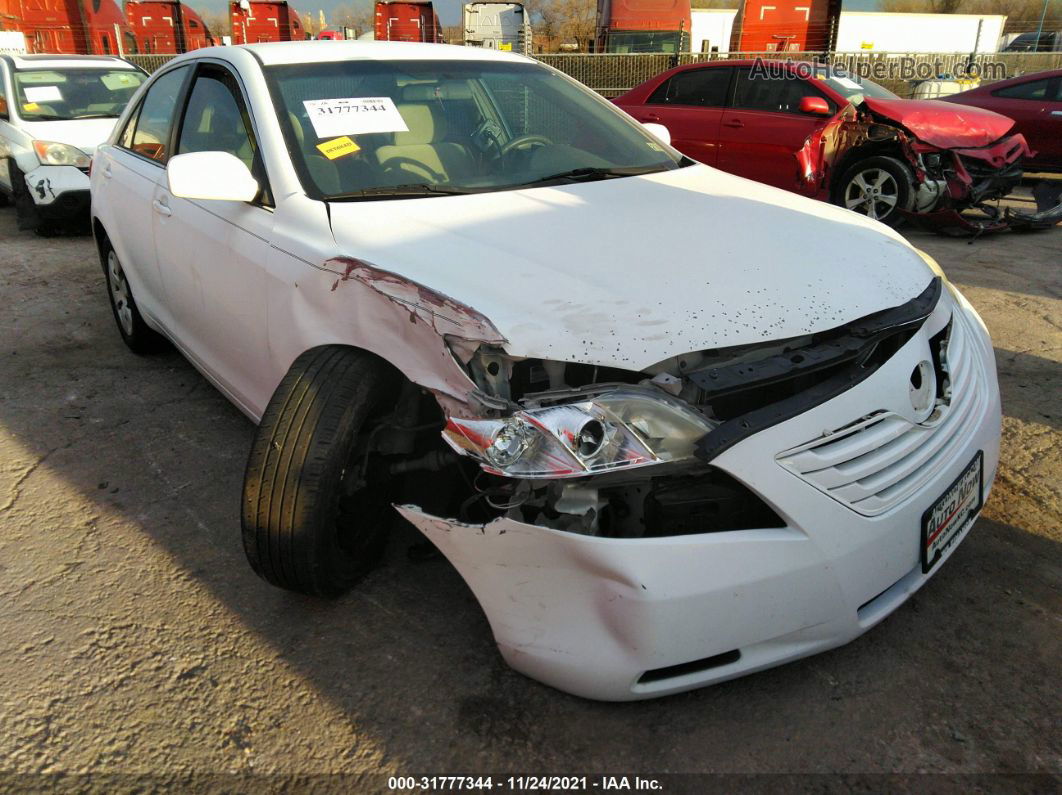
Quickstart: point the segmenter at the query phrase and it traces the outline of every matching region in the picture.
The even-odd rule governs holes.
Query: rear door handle
[[[113,177],[111,168],[109,164],[107,164],[102,171],[103,175],[106,179],[111,179]]]
[[[723,122],[723,126],[734,128],[742,128],[746,125],[739,119],[734,119]]]
[[[157,199],[153,201],[153,207],[158,214],[168,217],[172,215],[172,210],[164,203],[160,200]]]

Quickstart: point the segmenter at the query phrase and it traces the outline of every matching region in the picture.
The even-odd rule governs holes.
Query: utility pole
[[[1044,0],[1044,3],[1037,31],[1035,43],[1036,51],[1039,51],[1040,45],[1040,40],[1049,0]]]

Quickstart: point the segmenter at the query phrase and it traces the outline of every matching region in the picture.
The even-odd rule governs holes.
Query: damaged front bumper
[[[917,179],[914,208],[900,211],[925,228],[945,233],[975,235],[1007,229],[1011,225],[1010,216],[987,203],[1008,196],[1020,183],[1023,175],[1022,159],[1031,153],[1023,136],[1015,133],[990,146],[976,149],[959,149],[940,152],[931,170],[928,165],[930,159],[925,151],[917,153],[913,162]],[[972,209],[980,210],[980,217],[963,214]]]
[[[88,219],[90,204],[89,177],[84,171],[74,166],[42,165],[24,175],[29,194],[33,201],[37,211],[44,219],[57,220]]]
[[[908,206],[896,209],[902,215],[927,229],[960,235],[978,235],[1011,227],[1042,228],[1051,224],[1051,218],[1030,220],[1002,212],[989,203],[1009,195],[1022,181],[1022,159],[1033,154],[1022,134],[1007,135],[989,145],[971,148],[951,147],[927,143],[897,121],[872,110],[849,105],[813,133],[794,154],[798,164],[798,191],[826,200],[832,196],[831,182],[864,152],[893,155],[906,161],[914,177]],[[971,210],[979,210],[980,216],[966,214]]]
[[[750,489],[779,516],[782,526],[618,539],[557,529],[544,518],[529,518],[517,508],[482,524],[435,517],[410,504],[396,509],[430,539],[461,573],[484,609],[501,653],[514,669],[567,692],[594,699],[629,700],[674,693],[733,678],[844,644],[886,617],[938,569],[942,561],[923,572],[920,531],[924,514],[977,455],[983,456],[983,498],[987,496],[999,461],[1000,409],[991,344],[973,309],[959,296],[942,300],[922,327],[868,379],[805,412],[746,437],[715,455],[710,465]],[[912,415],[911,374],[932,358],[932,341],[948,333],[949,403],[928,417]],[[824,457],[822,466],[805,466],[808,450]],[[946,559],[969,530],[972,519],[944,552]]]

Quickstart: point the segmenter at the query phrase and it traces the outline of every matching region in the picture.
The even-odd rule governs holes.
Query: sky
[[[326,18],[331,24],[330,11],[339,5],[369,8],[373,4],[368,0],[288,0],[303,15],[309,12],[316,16],[318,10],[324,10]],[[462,0],[434,0],[434,6],[443,25],[451,25],[460,23]],[[194,8],[223,12],[227,9],[227,0],[183,0]],[[863,11],[876,10],[878,0],[843,0],[843,8],[847,10]]]

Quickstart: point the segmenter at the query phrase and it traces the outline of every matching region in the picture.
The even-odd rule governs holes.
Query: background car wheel
[[[168,348],[168,342],[159,334],[146,325],[138,309],[119,259],[109,241],[105,239],[100,243],[100,256],[105,276],[108,295],[114,317],[123,341],[133,352],[142,355],[155,353]]]
[[[913,171],[898,159],[885,156],[875,156],[855,162],[842,176],[835,198],[835,203],[859,213],[894,227],[902,223],[904,217],[899,210],[910,210],[912,197]]]
[[[395,395],[399,377],[389,366],[369,354],[347,347],[334,345],[311,349],[296,359],[271,398],[258,429],[248,461],[243,490],[242,525],[244,549],[253,570],[266,581],[281,588],[316,596],[335,597],[350,589],[378,559],[386,543],[386,529],[393,516],[383,467],[365,467],[370,428]]]

